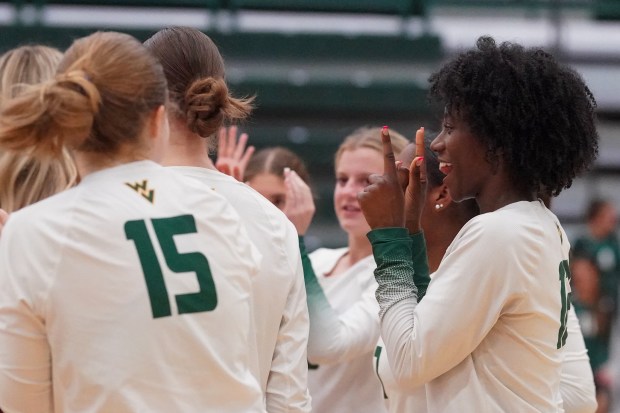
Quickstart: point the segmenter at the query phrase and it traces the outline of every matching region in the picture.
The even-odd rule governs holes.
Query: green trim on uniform
[[[376,297],[380,307],[380,318],[382,318],[388,309],[398,302],[405,299],[412,299],[419,302],[419,290],[416,285],[416,281],[420,283],[421,297],[425,294],[429,283],[428,264],[426,257],[426,250],[423,233],[409,235],[407,229],[400,228],[383,228],[372,230],[367,234],[373,249],[373,253],[377,266],[375,270],[375,277],[378,283]]]

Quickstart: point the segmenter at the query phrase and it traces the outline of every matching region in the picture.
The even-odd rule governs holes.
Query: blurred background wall
[[[426,100],[427,78],[448,57],[460,49],[472,47],[479,35],[490,35],[501,41],[513,41],[532,46],[544,46],[583,75],[597,99],[601,140],[600,157],[594,169],[554,201],[553,207],[571,236],[581,230],[585,208],[592,197],[606,197],[620,205],[620,0],[148,0],[15,0],[0,2],[0,52],[21,44],[40,43],[66,48],[73,39],[96,30],[114,30],[127,32],[143,40],[160,28],[171,25],[197,26],[213,38],[226,58],[229,85],[236,95],[256,95],[257,111],[241,128],[249,133],[251,143],[258,147],[281,145],[291,148],[306,160],[312,175],[318,210],[308,240],[310,247],[344,245],[345,239],[336,222],[332,207],[333,153],[343,137],[361,125],[387,125],[411,138],[419,125],[437,131],[440,127],[440,113],[430,108]]]

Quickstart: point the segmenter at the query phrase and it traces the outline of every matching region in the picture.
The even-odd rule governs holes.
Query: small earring
[[[442,208],[443,208],[443,204],[436,204],[435,207],[436,210],[438,210]]]

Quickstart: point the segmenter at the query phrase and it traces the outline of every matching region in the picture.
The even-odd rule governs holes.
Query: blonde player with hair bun
[[[4,150],[27,150],[42,158],[56,157],[66,147],[72,148],[82,181],[77,186],[13,213],[4,230],[0,242],[0,405],[5,411],[44,412],[128,412],[146,411],[195,412],[264,412],[260,388],[250,369],[251,281],[261,260],[230,204],[211,190],[153,162],[162,159],[168,137],[166,78],[159,63],[137,40],[123,33],[99,32],[75,41],[65,54],[54,79],[26,91],[3,106],[0,116],[0,146]]]
[[[68,151],[63,149],[57,157],[42,159],[33,157],[24,152],[6,151],[0,152],[0,206],[5,212],[10,213],[61,191],[75,184],[77,177],[77,171],[73,160]],[[33,85],[50,80],[55,76],[56,68],[62,57],[62,53],[56,49],[40,45],[28,45],[13,49],[3,54],[0,58],[0,107],[27,90]]]
[[[334,249],[322,248],[308,255],[303,237],[311,222],[315,209],[306,171],[300,159],[290,151],[277,147],[260,150],[245,163],[243,154],[247,138],[240,137],[239,143],[235,144],[234,136],[219,141],[226,143],[226,170],[230,171],[238,167],[247,183],[280,208],[295,225],[298,232],[310,321],[310,333],[308,343],[309,377],[308,381],[314,412],[359,412],[378,413],[386,411],[381,384],[373,371],[373,354],[379,335],[378,307],[374,297],[376,286],[373,275],[374,266],[369,241],[364,237],[369,228],[359,208],[356,196],[366,185],[368,176],[381,170],[382,160],[381,129],[377,127],[361,127],[343,140],[335,155],[336,184],[334,190],[334,208],[340,224],[348,237],[348,247]],[[408,142],[402,135],[392,134],[392,141],[396,151],[404,148]]]
[[[357,193],[367,185],[369,176],[382,170],[382,150],[380,134],[381,129],[377,127],[362,127],[347,136],[339,147],[334,157],[335,167],[334,209],[340,225],[347,234],[347,247],[333,249],[321,248],[311,253],[304,263],[304,272],[310,318],[310,332],[308,350],[308,360],[312,364],[309,373],[309,387],[313,400],[313,407],[319,412],[360,412],[377,413],[386,411],[381,386],[373,370],[373,356],[379,335],[378,307],[373,295],[377,286],[373,274],[375,267],[370,242],[365,238],[369,228],[357,201]],[[392,142],[396,152],[402,150],[408,142],[402,135],[392,134]],[[306,254],[302,241],[302,257]]]

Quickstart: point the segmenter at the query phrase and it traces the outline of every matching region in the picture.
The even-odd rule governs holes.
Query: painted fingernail
[[[383,126],[382,129],[382,133],[383,135],[387,135],[388,133],[388,126]]]

